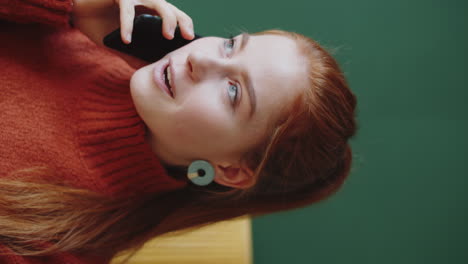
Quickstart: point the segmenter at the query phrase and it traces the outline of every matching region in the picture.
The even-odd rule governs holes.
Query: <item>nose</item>
[[[187,60],[187,64],[189,74],[193,81],[199,81],[208,76],[216,73],[220,73],[225,66],[223,61],[219,58],[214,57],[204,53],[198,52],[193,52],[188,55]]]

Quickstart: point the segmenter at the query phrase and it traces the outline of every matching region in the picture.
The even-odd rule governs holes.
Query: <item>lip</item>
[[[177,89],[176,90],[175,78],[175,74],[173,65],[172,60],[169,60],[169,63],[170,67],[169,67],[171,74],[171,88],[173,96],[173,98],[175,98]]]
[[[153,78],[159,88],[161,88],[169,97],[173,98],[170,93],[169,89],[165,83],[164,72],[164,68],[165,70],[166,66],[170,65],[170,61],[168,60],[165,61],[160,63],[159,66],[157,63],[156,65],[153,72]],[[173,77],[172,72],[172,66],[171,69],[171,74]],[[174,92],[174,87],[173,90]]]

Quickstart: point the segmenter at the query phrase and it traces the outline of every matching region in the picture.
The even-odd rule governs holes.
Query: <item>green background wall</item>
[[[302,33],[311,37],[333,52],[340,63],[358,100],[358,120],[360,129],[352,144],[354,155],[353,169],[348,181],[339,193],[322,203],[305,208],[269,215],[253,220],[254,264],[334,263],[425,263],[468,263],[468,196],[465,190],[468,186],[468,138],[467,104],[468,94],[468,26],[468,2],[464,1],[346,0],[309,1],[250,0],[224,1],[204,0],[179,0],[172,2],[190,15],[194,21],[196,31],[203,35],[228,36],[231,32],[237,34],[239,29],[253,32],[271,28],[278,28]]]

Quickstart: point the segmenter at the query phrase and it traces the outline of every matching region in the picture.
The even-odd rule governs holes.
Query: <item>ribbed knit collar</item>
[[[110,195],[124,196],[145,193],[161,193],[182,188],[187,185],[187,181],[182,181],[169,176],[158,158],[151,149],[150,145],[145,141],[145,124],[136,111],[130,92],[130,78],[135,70],[131,68],[116,68],[98,77],[94,83],[87,88],[79,101],[78,112],[77,135],[81,158],[90,172],[93,179],[98,179],[96,189]]]

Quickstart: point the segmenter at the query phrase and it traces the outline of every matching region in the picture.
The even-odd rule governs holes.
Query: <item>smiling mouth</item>
[[[169,69],[170,65],[168,65],[165,69],[163,73],[164,77],[165,83],[171,95],[171,97],[175,97],[174,96],[172,89],[172,84],[171,86],[172,80],[171,71]]]

